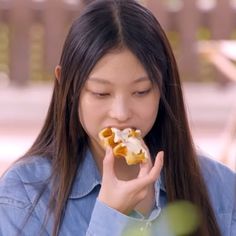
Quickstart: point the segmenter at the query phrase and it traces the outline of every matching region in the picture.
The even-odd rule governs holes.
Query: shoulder
[[[206,157],[202,156],[199,157],[199,162],[202,174],[209,192],[210,197],[212,202],[212,204],[216,209],[219,212],[223,213],[230,212],[234,207],[235,199],[236,173],[224,165],[216,161]]]
[[[36,193],[37,188],[43,187],[42,185],[50,176],[51,169],[51,165],[49,160],[45,158],[37,156],[34,156],[17,162],[9,168],[9,169],[0,179],[0,204],[7,204],[13,205],[17,207],[23,208],[31,204],[32,200],[32,194]]]
[[[204,176],[209,178],[214,177],[221,180],[222,181],[230,181],[235,180],[235,172],[223,164],[208,157],[204,156],[199,156],[199,162],[201,170]]]

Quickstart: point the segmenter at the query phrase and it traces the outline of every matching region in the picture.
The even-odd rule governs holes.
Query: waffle
[[[125,130],[120,130],[116,128],[111,128],[109,127],[104,129],[99,132],[99,138],[104,149],[108,146],[112,147],[113,151],[115,157],[119,158],[123,157],[125,158],[128,165],[132,165],[146,162],[148,157],[147,156],[147,152],[145,148],[143,147],[142,143],[141,132],[140,130],[136,130],[129,128],[123,129]]]

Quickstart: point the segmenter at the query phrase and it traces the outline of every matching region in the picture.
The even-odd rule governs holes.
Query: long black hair
[[[98,0],[88,6],[79,18],[74,21],[66,38],[60,61],[61,70],[60,83],[55,79],[53,95],[45,123],[39,135],[30,150],[26,153],[25,157],[37,155],[44,156],[52,160],[52,175],[53,187],[50,208],[55,217],[53,235],[58,235],[63,219],[69,193],[70,193],[77,170],[83,160],[88,144],[88,138],[78,119],[78,110],[80,93],[91,71],[99,60],[110,51],[117,49],[127,48],[138,58],[146,70],[150,79],[158,85],[161,95],[158,115],[154,125],[145,138],[146,143],[153,157],[159,149],[165,150],[164,174],[167,196],[169,202],[181,199],[187,200],[198,206],[202,214],[202,223],[195,235],[202,236],[221,236],[212,208],[203,179],[201,175],[186,116],[178,70],[169,42],[162,28],[150,11],[133,0]]]

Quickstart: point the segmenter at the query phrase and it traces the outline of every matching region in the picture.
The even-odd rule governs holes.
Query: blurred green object
[[[196,36],[198,40],[210,40],[212,37],[212,35],[209,28],[207,27],[202,27],[204,26],[200,27],[199,27],[198,31],[196,33],[197,35]]]
[[[174,234],[175,235],[186,235],[190,234],[195,231],[196,231],[200,223],[200,213],[197,207],[195,206],[191,203],[187,201],[175,201],[177,202],[170,203],[164,210],[164,216],[167,220],[170,227]]]
[[[3,23],[0,22],[0,73],[4,73],[8,75],[9,75],[9,40],[9,28],[7,24]]]
[[[41,81],[46,80],[44,68],[44,30],[43,25],[38,23],[33,23],[30,30],[30,44],[31,42],[30,49],[30,79],[33,81]]]
[[[131,227],[127,229],[126,232],[121,236],[151,236],[150,230],[149,230],[146,228],[141,228],[141,231],[140,228],[136,227]]]
[[[141,223],[136,225],[130,225],[122,236],[177,236],[190,235],[197,230],[200,224],[201,220],[200,213],[197,207],[191,203],[187,201],[177,201],[168,204],[162,211],[161,214],[154,223],[150,224],[141,225]],[[161,233],[157,235],[156,230]]]

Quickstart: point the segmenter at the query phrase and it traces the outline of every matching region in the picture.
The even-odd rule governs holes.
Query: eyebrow
[[[134,79],[134,83],[137,83],[145,81],[150,81],[149,77],[148,76],[144,76],[139,78],[135,80]]]
[[[90,77],[88,81],[92,81],[102,84],[111,84],[111,82],[105,79],[101,78]],[[150,81],[149,77],[147,76],[143,76],[141,77],[140,77],[134,80],[133,83],[136,83],[134,84],[139,83],[145,81]]]

